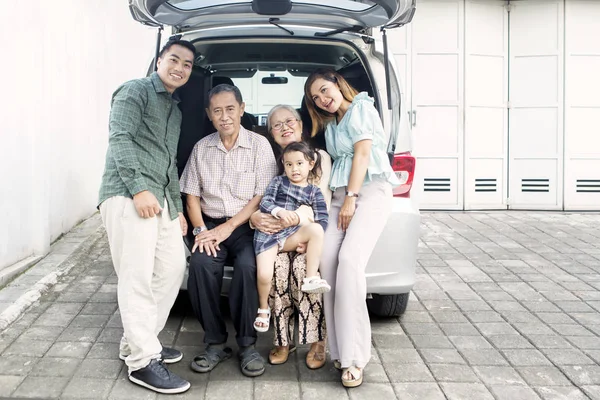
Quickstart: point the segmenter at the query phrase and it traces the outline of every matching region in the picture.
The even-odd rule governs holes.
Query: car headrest
[[[261,125],[252,125],[252,127],[250,130],[261,135],[267,137],[265,138],[271,139],[271,138],[267,130],[267,126]]]
[[[299,111],[300,113],[304,113],[308,115],[308,109],[306,103],[306,97],[304,94],[301,101],[301,103]]]
[[[212,79],[212,86],[213,88],[218,85],[221,84],[227,84],[233,86],[235,86],[231,78],[223,76],[213,76]]]

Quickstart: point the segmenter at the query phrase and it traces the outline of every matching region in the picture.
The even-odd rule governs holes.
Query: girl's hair
[[[285,154],[296,151],[302,153],[307,161],[315,163],[312,169],[309,173],[308,180],[310,184],[316,181],[320,181],[322,175],[321,164],[321,156],[319,152],[314,150],[307,144],[303,142],[295,142],[288,145],[283,149],[281,157],[282,163]]]
[[[314,137],[319,131],[324,129],[326,124],[334,118],[335,114],[330,113],[317,107],[313,99],[310,91],[311,87],[316,80],[320,78],[333,83],[337,85],[342,95],[347,101],[352,102],[358,91],[351,86],[345,79],[344,77],[332,69],[317,69],[308,77],[304,85],[305,101],[310,116],[312,121],[312,127],[311,136]]]

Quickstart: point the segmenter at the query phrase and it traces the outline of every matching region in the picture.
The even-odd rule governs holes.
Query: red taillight
[[[407,198],[410,197],[410,191],[412,186],[416,161],[414,157],[409,152],[403,153],[395,154],[392,163],[392,168],[399,180],[401,184],[393,189],[393,197],[403,197]]]

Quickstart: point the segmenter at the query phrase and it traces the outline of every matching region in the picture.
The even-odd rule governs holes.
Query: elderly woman
[[[299,344],[311,343],[311,347],[306,357],[306,363],[309,369],[316,369],[322,367],[326,361],[325,344],[326,331],[323,310],[322,295],[305,293],[300,290],[306,271],[305,255],[294,252],[286,253],[282,252],[278,254],[275,266],[273,281],[270,297],[270,304],[274,327],[274,347],[270,352],[268,361],[272,364],[281,364],[286,362],[290,353],[296,349],[292,342],[294,329],[294,311],[298,311],[299,321]],[[277,146],[275,150],[281,150],[291,143],[302,141],[302,121],[296,109],[288,105],[277,105],[268,113],[267,124],[268,130]],[[265,233],[274,233],[286,227],[283,222],[269,214],[257,212],[250,218],[254,227]],[[331,191],[328,186],[331,169],[331,158],[324,150],[317,150],[321,156],[322,177],[317,184],[323,193],[328,207],[331,201]],[[302,206],[296,212],[297,216],[296,224],[303,224],[313,219],[311,207]],[[280,173],[283,173],[283,164],[279,163]],[[262,317],[269,317],[266,315],[258,315]]]

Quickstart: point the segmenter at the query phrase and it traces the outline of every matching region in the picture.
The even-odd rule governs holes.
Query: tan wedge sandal
[[[363,376],[362,369],[358,369],[356,366],[351,366],[351,367],[344,369],[342,376],[342,382],[343,386],[348,388],[357,387],[361,385],[363,380]],[[346,378],[347,375],[350,375],[351,379]]]

